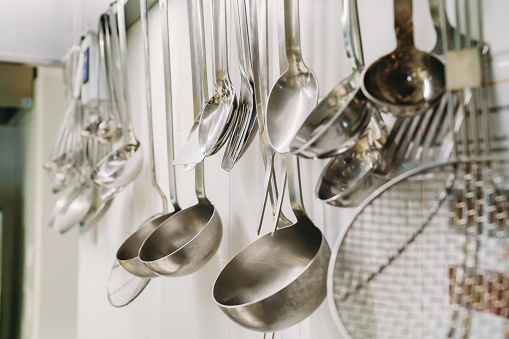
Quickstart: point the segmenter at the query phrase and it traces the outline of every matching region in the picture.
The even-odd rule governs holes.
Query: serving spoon
[[[284,25],[286,52],[288,67],[271,89],[268,101],[265,120],[268,136],[268,140],[273,148],[280,153],[286,153],[290,151],[290,144],[297,132],[299,128],[318,102],[318,82],[315,75],[303,62],[300,43],[299,14],[299,0],[284,0]]]

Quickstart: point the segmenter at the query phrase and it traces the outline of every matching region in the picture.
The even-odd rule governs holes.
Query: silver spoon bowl
[[[316,105],[318,101],[318,82],[316,76],[303,62],[300,45],[299,15],[298,0],[284,0],[284,25],[286,50],[286,54],[288,62],[288,68],[281,76],[272,88],[269,97],[267,107],[265,120],[269,143],[278,153],[286,153],[290,151],[290,144],[302,124]]]

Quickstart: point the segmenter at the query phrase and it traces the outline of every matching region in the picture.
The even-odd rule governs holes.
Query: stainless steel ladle
[[[228,317],[244,327],[263,332],[279,331],[294,325],[308,317],[322,302],[326,295],[326,269],[330,255],[329,245],[320,230],[312,223],[304,209],[300,184],[298,159],[292,155],[287,155],[288,169],[288,185],[292,209],[297,219],[296,223],[267,234],[246,247],[231,260],[221,272],[214,284],[213,295],[215,302]],[[279,199],[283,198],[284,189],[281,185],[281,192]]]
[[[173,128],[172,105],[170,60],[169,41],[167,0],[159,0],[162,27],[164,78],[165,86],[166,113],[167,125],[167,137],[168,163],[170,190],[171,202],[173,206],[173,211],[168,213],[168,204],[167,199],[163,192],[157,183],[154,153],[154,139],[151,98],[150,71],[150,60],[148,26],[146,0],[141,0],[140,4],[141,14],[142,39],[143,43],[145,67],[145,81],[147,112],[148,119],[150,166],[152,174],[152,183],[154,188],[161,197],[163,212],[155,215],[146,220],[118,249],[116,257],[118,261],[127,271],[136,276],[145,278],[149,278],[157,276],[139,259],[139,252],[142,245],[147,238],[156,228],[173,215],[181,210],[177,200],[176,183],[176,179],[174,167],[171,163],[173,159]]]
[[[221,219],[217,210],[206,197],[204,183],[204,163],[202,162],[195,166],[195,189],[198,203],[175,214],[162,223],[145,241],[142,245],[139,254],[141,261],[155,273],[165,276],[181,276],[190,274],[196,271],[208,262],[217,251],[221,242],[223,232]],[[207,84],[195,80],[203,78],[204,74],[199,75],[198,72],[206,72],[204,55],[204,48],[203,31],[199,28],[203,26],[203,15],[202,0],[188,0],[188,11],[191,48],[193,87],[194,117],[198,115],[201,110],[207,91]]]
[[[362,89],[368,99],[383,112],[390,113],[399,117],[408,117],[420,114],[437,104],[445,91],[445,74],[443,61],[433,53],[428,53],[417,49],[414,44],[413,23],[412,17],[413,13],[413,7],[412,0],[394,0],[394,15],[397,46],[393,52],[379,59],[363,71]]]

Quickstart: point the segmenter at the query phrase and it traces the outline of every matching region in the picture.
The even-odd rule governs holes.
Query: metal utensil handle
[[[132,131],[132,126],[130,117],[129,102],[128,98],[129,96],[127,74],[127,42],[126,35],[125,12],[124,8],[123,1],[119,0],[116,4],[117,10],[117,18],[118,32],[120,52],[120,58],[121,62],[119,63],[120,69],[120,74],[119,78],[121,87],[122,96],[121,101],[123,108],[122,112],[123,122],[127,127],[128,132],[130,139],[131,137],[130,143],[138,143]]]
[[[109,77],[108,79],[111,83],[109,87],[113,94],[110,94],[111,100],[116,107],[115,114],[122,131],[123,137],[126,143],[128,142],[128,132],[127,124],[125,124],[125,110],[123,100],[123,96],[119,73],[121,72],[119,66],[121,62],[120,59],[118,27],[117,13],[115,8],[114,4],[109,7],[107,19],[108,23],[105,27],[109,30],[105,32],[106,41],[107,45],[105,51],[108,55],[113,56],[114,48],[117,56],[117,63],[111,56],[109,66]]]
[[[397,41],[397,49],[404,48],[402,49],[414,47],[413,17],[413,5],[412,0],[394,0],[394,11],[395,29]]]
[[[145,78],[145,90],[147,111],[148,123],[149,145],[149,158],[152,177],[152,185],[159,195],[160,195],[163,207],[163,212],[167,214],[168,208],[168,202],[164,193],[158,184],[156,176],[154,144],[153,119],[152,112],[152,102],[150,68],[150,57],[149,40],[148,27],[147,4],[147,0],[140,0],[140,14],[141,22],[142,40],[144,56]]]
[[[111,71],[111,65],[114,63],[112,55],[112,43],[111,38],[112,36],[110,26],[111,28],[110,16],[104,13],[102,24],[100,25],[99,36],[99,42],[101,61],[105,66],[105,72],[106,84],[109,94],[111,102],[113,107],[113,112],[120,123],[123,119],[119,116],[117,116],[119,108],[119,99],[115,92],[114,87],[113,73]],[[126,143],[129,143],[127,126],[125,124],[121,124],[122,126],[122,132]]]
[[[239,65],[240,70],[245,73],[246,63],[245,55],[245,51],[243,37],[243,33],[241,33],[242,28],[241,27],[241,14],[240,3],[244,0],[235,0],[232,1],[234,9],[233,12],[237,14],[235,16],[234,14],[235,29],[237,44],[237,50]]]
[[[364,60],[362,48],[360,31],[357,8],[357,0],[342,0],[342,8],[341,19],[343,27],[343,34],[346,53],[348,58],[352,64],[354,71],[361,71],[364,66]]]
[[[203,10],[203,0],[188,0],[188,13],[191,57],[191,65],[193,85],[193,94],[194,114],[195,120],[204,107],[205,102],[204,100],[207,96],[207,81],[206,58],[206,53],[204,37]],[[204,163],[203,161],[195,165],[195,191],[198,199],[206,199],[204,180]]]
[[[299,6],[299,0],[284,0],[284,17],[285,37],[285,41],[286,53],[289,65],[294,65],[297,63],[302,62],[300,39]]]
[[[294,212],[305,213],[301,186],[300,171],[300,165],[299,158],[291,153],[286,154],[286,158],[288,174],[288,188],[290,199],[292,209]]]
[[[168,0],[159,0],[160,13],[161,17],[162,32],[163,64],[165,96],[166,120],[166,132],[168,163],[169,191],[170,199],[175,211],[180,209],[177,197],[175,166],[171,165],[175,157],[174,150],[173,114],[172,98],[171,75],[170,55],[169,34],[168,7]]]
[[[248,25],[247,18],[247,14],[246,9],[245,0],[237,0],[238,4],[239,19],[240,27],[240,31],[243,53],[244,72],[249,80],[253,82],[253,73],[252,66],[253,68],[249,39],[249,33],[250,29]],[[252,29],[258,29],[258,26],[251,28]]]
[[[258,126],[262,155],[262,159],[264,163],[265,169],[264,187],[265,193],[263,197],[262,206],[259,216],[258,223],[258,234],[260,234],[263,217],[265,211],[267,192],[271,201],[271,206],[274,214],[276,214],[277,206],[276,208],[278,194],[273,164],[274,151],[271,147],[267,139],[267,135],[264,131],[264,116],[266,108],[267,98],[268,58],[266,54],[268,40],[266,40],[264,45],[259,43],[258,26],[258,13],[257,2],[252,0],[248,0],[250,16],[249,43],[252,51],[252,65],[255,94],[255,100],[257,112]],[[264,29],[267,30],[267,24]]]
[[[216,84],[228,77],[228,62],[227,25],[226,4],[226,0],[211,0],[212,28],[213,45],[212,52],[212,57],[214,61],[214,72]]]
[[[84,58],[84,51],[80,51],[76,73],[75,80],[74,78],[73,93],[73,97],[75,100],[79,100],[81,96],[81,91],[83,75],[83,71],[84,65],[83,66]]]

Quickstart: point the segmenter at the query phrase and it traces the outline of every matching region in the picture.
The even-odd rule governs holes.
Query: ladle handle
[[[362,47],[362,42],[361,38],[357,4],[357,0],[342,0],[342,14],[341,18],[343,26],[343,31],[344,41],[347,58],[351,61],[354,71],[361,71],[364,67],[364,59]]]
[[[158,184],[156,176],[154,144],[153,119],[152,112],[151,76],[150,75],[150,58],[149,39],[148,28],[147,5],[147,0],[140,0],[140,13],[141,25],[144,62],[145,72],[145,91],[147,112],[148,124],[149,148],[149,158],[152,177],[152,184],[154,188],[160,196],[162,201],[163,209],[165,213],[168,211],[168,205],[167,198]]]
[[[414,43],[413,20],[413,0],[394,0],[394,11],[395,29],[397,41],[397,49],[406,49],[415,47]]]
[[[170,200],[175,210],[180,210],[179,204],[177,199],[176,178],[175,168],[172,164],[175,157],[174,150],[173,114],[172,98],[171,75],[170,55],[169,34],[168,9],[168,0],[159,0],[160,13],[161,17],[162,33],[163,61],[164,82],[165,96],[166,120],[166,132],[168,164],[169,190]]]
[[[207,81],[206,54],[204,36],[203,11],[203,0],[188,0],[188,12],[191,58],[191,67],[193,83],[193,96],[194,116],[195,120],[200,114],[205,104],[204,98],[207,98]],[[198,199],[206,199],[204,180],[204,163],[203,161],[195,165],[195,191]]]
[[[214,61],[214,71],[216,84],[228,77],[228,65],[227,32],[226,7],[226,0],[211,0],[212,26],[212,32],[214,48],[212,48],[212,57]]]
[[[286,159],[288,175],[288,189],[290,197],[291,205],[293,211],[298,212],[305,213],[302,194],[300,176],[300,166],[298,157],[292,154],[288,153],[286,155]]]
[[[127,40],[126,35],[125,12],[124,5],[122,0],[118,0],[116,3],[117,13],[117,17],[118,35],[120,51],[120,62],[117,62],[117,67],[119,75],[120,90],[122,94],[120,100],[123,109],[121,109],[121,115],[123,119],[123,127],[125,124],[127,130],[127,134],[124,138],[130,137],[129,143],[138,144],[138,142],[132,130],[132,126],[130,117],[129,102],[129,95],[127,75]]]
[[[104,14],[101,18],[99,33],[99,42],[101,62],[103,62],[105,67],[105,72],[106,84],[115,117],[119,123],[121,120],[119,113],[119,100],[114,89],[114,80],[111,66],[114,63],[112,55],[111,26],[110,15]],[[128,131],[126,125],[122,123],[123,133],[126,139]],[[127,138],[126,143],[129,142]]]
[[[299,0],[284,0],[284,15],[285,35],[285,39],[286,55],[288,60],[289,66],[302,62],[301,47],[300,39],[299,6]]]

